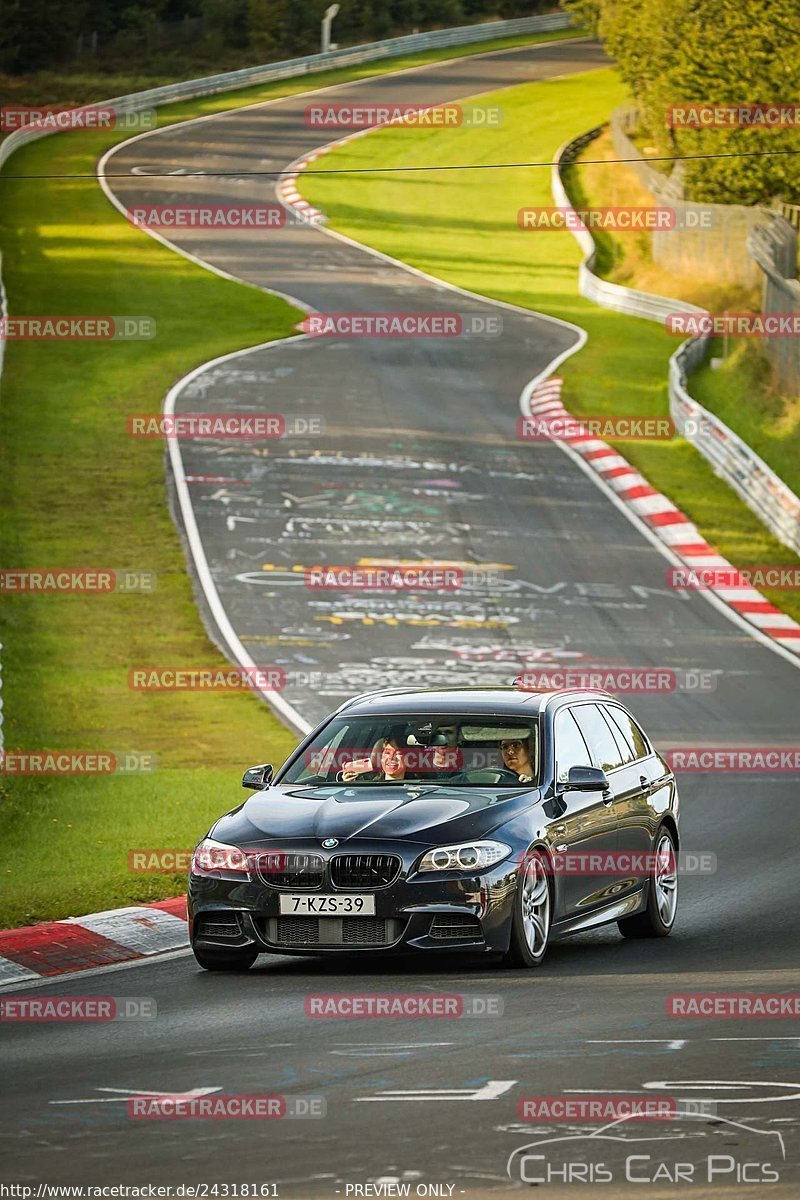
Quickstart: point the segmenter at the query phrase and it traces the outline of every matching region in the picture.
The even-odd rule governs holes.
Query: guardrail
[[[678,311],[689,311],[705,315],[705,310],[681,301],[637,290],[602,279],[594,273],[597,249],[592,235],[583,223],[579,221],[579,227],[570,229],[583,252],[584,257],[579,267],[579,293],[603,307],[629,315],[643,317],[663,324],[668,314]],[[551,189],[556,205],[575,211],[564,185],[561,172],[587,144],[601,133],[602,127],[597,127],[561,146],[554,157],[551,176]]]
[[[669,360],[670,413],[678,432],[695,446],[722,479],[730,485],[782,543],[800,554],[800,499],[761,458],[730,428],[691,397],[687,390],[687,377],[705,357],[710,339],[704,334],[683,342]],[[594,272],[597,248],[589,230],[580,222],[572,231],[584,255],[580,265],[578,285],[580,294],[602,307],[664,323],[668,314],[678,311],[708,315],[705,310],[684,302],[636,290],[601,279]],[[599,135],[601,128],[596,128],[560,146],[554,158],[551,177],[551,191],[556,205],[575,211],[565,188],[561,171],[585,145]]]
[[[690,396],[686,386],[688,376],[705,355],[707,346],[704,339],[694,338],[682,344],[670,360],[669,394],[671,415],[676,427],[703,455],[712,465],[716,473],[730,485],[783,544],[800,554],[800,499],[752,449],[729,427]]]
[[[185,100],[265,83],[432,49],[464,45],[481,41],[570,28],[575,23],[569,13],[556,12],[527,17],[407,35],[360,45],[177,83],[95,102],[80,107],[112,108],[121,113],[135,113],[179,100]],[[9,134],[0,145],[0,167],[22,145],[57,131],[52,129],[29,126]]]

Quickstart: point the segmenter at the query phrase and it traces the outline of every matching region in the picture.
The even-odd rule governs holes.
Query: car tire
[[[549,943],[553,909],[553,890],[551,885],[548,861],[540,850],[529,850],[525,857],[525,861],[518,874],[511,928],[510,947],[504,959],[505,965],[513,967],[536,968],[544,961]]]
[[[656,859],[653,873],[648,880],[648,892],[647,905],[642,912],[618,921],[618,928],[623,937],[633,939],[656,938],[668,936],[673,928],[677,910],[677,893],[678,885],[677,856],[674,836],[667,828],[662,827],[655,838],[655,853]]]
[[[199,966],[208,971],[238,972],[248,970],[253,964],[258,956],[258,950],[249,947],[229,950],[201,949],[193,946],[193,954]]]

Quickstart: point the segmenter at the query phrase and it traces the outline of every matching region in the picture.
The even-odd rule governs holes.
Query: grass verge
[[[154,316],[159,336],[147,343],[10,343],[7,347],[0,408],[0,566],[17,568],[82,567],[142,568],[158,573],[153,595],[4,597],[1,621],[5,748],[133,751],[157,755],[156,773],[124,776],[0,777],[5,853],[0,875],[0,927],[21,924],[180,893],[186,881],[180,876],[132,875],[126,865],[132,848],[190,848],[215,816],[240,800],[239,770],[253,761],[282,761],[296,740],[253,695],[134,692],[126,687],[131,665],[191,667],[223,663],[201,626],[178,537],[165,506],[163,446],[154,441],[133,442],[125,433],[125,414],[154,410],[173,381],[213,356],[291,334],[299,314],[283,301],[207,273],[129,226],[103,196],[92,176],[98,156],[126,135],[73,132],[41,140],[16,152],[0,178],[4,280],[12,314],[130,314]],[[208,97],[158,110],[159,125],[466,53],[461,47]],[[560,38],[559,34],[471,46],[469,53]],[[60,176],[45,183],[7,176]],[[88,94],[53,99],[97,99],[94,83]]]
[[[42,188],[6,183],[5,226],[4,275],[12,313],[127,313],[155,317],[158,336],[151,342],[8,343],[0,418],[2,456],[0,562],[9,568],[98,567],[155,571],[158,585],[152,594],[4,596],[3,630],[4,733],[6,749],[96,749],[155,753],[158,767],[154,775],[2,778],[6,853],[0,879],[0,922],[8,924],[83,912],[115,903],[152,898],[182,888],[182,880],[128,875],[127,851],[140,846],[191,847],[215,815],[239,800],[236,775],[249,762],[285,757],[295,740],[252,695],[131,692],[126,675],[131,665],[193,666],[223,663],[200,624],[178,537],[165,505],[163,443],[131,439],[126,432],[126,414],[156,409],[167,387],[199,362],[239,347],[289,335],[299,315],[282,301],[207,273],[128,226],[89,180]],[[20,172],[91,172],[96,152],[96,136],[67,135],[28,146],[11,160]]]
[[[326,171],[372,167],[433,166],[444,163],[548,162],[561,143],[606,119],[611,109],[627,99],[615,72],[605,69],[568,78],[522,85],[494,94],[505,110],[501,130],[385,128],[333,150],[315,163],[315,174],[301,181],[302,195],[326,212],[333,228],[458,286],[581,324],[590,334],[587,346],[562,366],[567,406],[578,415],[668,416],[667,363],[677,343],[660,325],[601,309],[578,295],[576,275],[581,253],[569,232],[519,230],[516,217],[520,207],[552,204],[549,167],[473,171],[416,171],[410,174],[325,176]],[[799,560],[768,533],[759,520],[689,444],[677,438],[670,442],[619,442],[617,447],[651,482],[683,509],[721,553],[739,567],[771,563],[794,565]],[[800,597],[784,592],[767,592],[774,604],[800,620]],[[584,198],[604,204],[609,200],[588,194],[583,183]]]

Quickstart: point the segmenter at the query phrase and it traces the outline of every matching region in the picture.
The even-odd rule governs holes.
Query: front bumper
[[[429,844],[346,842],[335,851],[320,850],[319,842],[272,842],[252,849],[256,852],[314,853],[327,861],[323,882],[315,889],[274,887],[252,872],[247,879],[190,875],[188,893],[189,933],[193,946],[221,949],[258,948],[259,952],[286,954],[353,954],[425,951],[503,954],[508,950],[517,874],[516,854],[481,873],[450,872],[415,874],[413,868]],[[337,888],[331,884],[328,865],[332,857],[341,853],[397,855],[403,862],[394,883],[378,888]],[[342,894],[368,892],[375,896],[375,917],[281,917],[279,900],[280,894]]]

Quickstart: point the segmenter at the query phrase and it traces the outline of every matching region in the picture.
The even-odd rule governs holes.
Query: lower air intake
[[[478,919],[470,914],[437,914],[433,919],[429,933],[430,937],[439,940],[463,940],[470,941],[483,940],[482,928]]]
[[[199,926],[197,936],[206,939],[220,942],[229,941],[239,941],[242,937],[242,932],[237,913],[221,912],[204,914],[199,919]]]
[[[288,948],[319,947],[372,948],[392,945],[401,935],[404,922],[394,919],[381,919],[370,917],[348,917],[336,918],[303,916],[268,918],[264,923],[264,934],[269,944]]]

